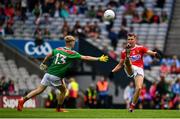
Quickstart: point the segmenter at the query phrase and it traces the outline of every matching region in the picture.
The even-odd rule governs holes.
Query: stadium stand
[[[107,49],[110,51],[114,49],[116,55],[119,56],[119,51],[120,53],[122,44],[125,40],[121,36],[121,32],[119,31],[123,28],[127,32],[134,32],[138,35],[139,43],[145,45],[151,49],[153,49],[155,46],[162,50],[164,49],[164,45],[167,33],[169,20],[171,17],[173,2],[172,0],[168,0],[164,3],[163,8],[158,7],[157,3],[152,0],[148,0],[143,2],[139,1],[130,3],[121,3],[121,4],[114,2],[118,5],[116,6],[111,5],[111,2],[107,1],[94,0],[92,1],[85,1],[86,6],[86,10],[84,14],[81,13],[81,7],[77,4],[73,4],[76,8],[77,13],[69,13],[67,18],[65,18],[54,15],[48,14],[42,9],[40,5],[43,5],[37,3],[37,9],[33,9],[33,11],[26,13],[27,20],[22,20],[20,16],[15,16],[13,20],[14,23],[13,26],[7,25],[15,29],[13,37],[17,38],[22,37],[26,39],[34,37],[37,28],[39,30],[39,34],[43,35],[46,28],[48,32],[49,36],[48,38],[54,39],[58,39],[63,36],[67,32],[61,27],[67,20],[67,25],[69,25],[69,32],[76,32],[75,28],[83,30],[88,34],[87,37],[91,38],[88,41],[98,46],[101,50],[104,47],[108,47]],[[116,12],[116,18],[111,24],[106,21],[102,21],[102,13],[106,9],[106,5],[112,9]],[[110,28],[117,36],[115,43],[112,43],[114,47],[110,45],[111,40],[108,36]],[[57,8],[61,8],[60,4],[64,4],[63,8],[67,6],[69,11],[71,10],[71,6],[62,2],[56,2],[54,6],[60,6]],[[94,11],[99,13],[92,17],[88,16],[91,11],[91,6],[94,6]],[[77,21],[80,21],[80,27],[73,27]],[[34,10],[40,11],[39,15],[35,15]],[[90,27],[91,25],[90,29],[86,29],[87,21]],[[7,35],[6,39],[12,37],[12,35]],[[94,27],[95,23],[99,26]],[[99,10],[99,6],[101,7],[101,11]],[[131,13],[131,9],[134,11]],[[95,38],[97,40],[91,40]],[[16,14],[16,9],[14,9]],[[9,24],[10,20],[7,24]],[[93,22],[96,21],[97,23]],[[157,16],[157,21],[156,19]]]
[[[178,33],[180,28],[179,24],[180,18],[178,12],[179,14],[179,11],[180,1],[176,0],[175,4],[173,5],[175,6],[174,9],[173,15],[171,23],[171,27],[170,27],[167,40],[165,49],[165,53],[169,55],[173,55],[175,54],[179,56],[179,52],[178,54],[179,48],[179,44],[180,44],[179,40],[176,39],[179,39],[179,35]]]
[[[86,1],[87,7],[88,8],[87,12],[90,12],[90,6],[94,6],[94,10],[97,11],[99,5],[100,7],[101,5],[103,12],[106,8],[106,4],[116,12],[116,19],[115,19],[112,27],[117,35],[120,30],[120,28],[124,25],[125,29],[129,31],[132,29],[137,34],[139,38],[139,42],[146,45],[150,48],[154,48],[155,43],[158,48],[162,50],[163,50],[164,46],[164,42],[166,37],[168,27],[168,23],[170,18],[173,2],[172,0],[167,0],[164,4],[164,8],[153,7],[155,6],[152,0],[148,0],[143,3],[144,6],[140,6],[136,7],[138,3],[134,3],[123,5],[119,5],[116,7],[110,5],[109,1],[103,1],[97,0],[93,1]],[[45,28],[49,30],[51,34],[51,38],[56,39],[58,39],[61,34],[61,27],[64,21],[63,18],[59,17],[53,17],[48,14],[44,13],[42,13],[38,16],[36,17],[33,13],[35,12],[27,12],[27,17],[28,19],[24,21],[20,20],[19,16],[15,16],[14,19],[13,29],[16,29],[14,33],[14,37],[24,37],[26,38],[33,37],[36,27],[40,27],[43,31]],[[88,14],[83,14],[77,13],[77,15],[73,14],[69,14],[68,18],[66,18],[66,19],[71,29],[74,26],[76,21],[81,21],[79,25],[85,25],[87,21],[91,22],[90,24],[94,22],[95,21],[97,21],[101,31],[100,36],[99,35],[100,40],[110,40],[107,38],[108,32],[105,28],[106,28],[106,23],[109,24],[105,21],[101,22],[97,17],[96,19],[96,15],[92,18],[88,18]],[[158,15],[159,19],[158,24],[152,22],[157,22],[152,20],[150,21],[146,21],[145,23],[141,17],[141,15],[145,14],[151,11],[151,15]],[[130,14],[128,12],[131,8],[128,7],[134,6],[134,13]],[[121,46],[122,42],[118,37],[118,46]],[[137,20],[136,15],[142,20],[139,21],[135,20],[136,18]],[[105,41],[104,45],[108,45],[109,41]],[[123,20],[125,20],[126,24],[122,24]],[[40,11],[42,11],[39,4],[38,6]],[[75,5],[78,9],[79,5]],[[99,4],[94,4],[94,3],[98,3]],[[58,4],[62,4],[61,2]],[[15,8],[14,10],[17,12]],[[67,6],[66,3],[65,6]],[[98,41],[97,44],[99,44]],[[101,18],[102,20],[102,15]],[[155,40],[152,39],[157,39]]]
[[[34,89],[38,84],[39,84],[40,80],[39,76],[34,74],[35,75],[30,75],[27,70],[23,67],[17,67],[17,66],[14,60],[7,60],[4,56],[2,52],[0,52],[0,77],[4,77],[5,78],[5,82],[9,85],[8,81],[13,81],[14,83],[14,90],[12,94],[12,92],[9,94],[9,90],[10,90],[9,88],[3,89],[1,93],[4,95],[19,95],[23,95],[26,91]],[[6,86],[8,87],[10,86],[8,86]]]

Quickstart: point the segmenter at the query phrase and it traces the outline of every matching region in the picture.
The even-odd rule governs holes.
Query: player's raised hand
[[[99,57],[99,61],[103,62],[107,62],[108,60],[108,56],[102,55],[103,56]]]
[[[47,69],[47,65],[43,64],[42,62],[40,65],[40,69],[44,71],[45,70]]]

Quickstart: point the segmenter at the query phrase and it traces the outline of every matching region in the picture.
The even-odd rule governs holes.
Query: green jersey
[[[81,57],[81,55],[77,52],[68,48],[64,47],[65,48],[57,48],[52,51],[52,54],[54,58],[52,63],[50,65],[47,70],[47,74],[48,72],[49,74],[57,76],[62,78],[63,77],[70,66],[72,64],[73,60],[80,59]]]

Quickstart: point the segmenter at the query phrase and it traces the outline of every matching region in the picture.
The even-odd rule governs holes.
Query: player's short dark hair
[[[132,36],[136,38],[138,36],[134,33],[128,33],[127,36],[132,37]]]

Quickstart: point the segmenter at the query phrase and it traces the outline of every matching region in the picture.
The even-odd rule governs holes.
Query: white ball
[[[104,13],[104,19],[107,20],[113,20],[115,18],[115,14],[113,10],[108,9],[108,11],[107,9]]]

